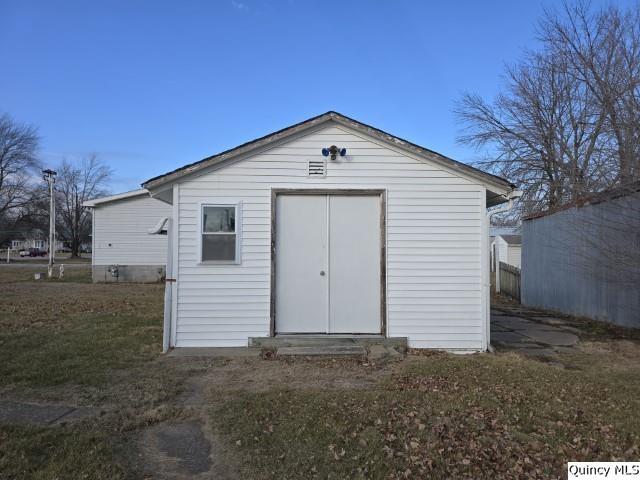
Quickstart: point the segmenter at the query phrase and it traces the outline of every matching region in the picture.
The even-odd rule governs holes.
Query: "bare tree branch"
[[[537,52],[527,52],[519,63],[506,68],[506,89],[491,103],[471,94],[464,95],[455,110],[464,127],[460,142],[485,151],[486,160],[476,163],[481,167],[508,178],[518,184],[524,193],[518,214],[528,214],[576,202],[594,193],[619,185],[625,185],[640,179],[640,4],[623,11],[613,5],[592,13],[587,3],[565,4],[561,12],[547,11],[540,23],[539,36],[543,47]]]

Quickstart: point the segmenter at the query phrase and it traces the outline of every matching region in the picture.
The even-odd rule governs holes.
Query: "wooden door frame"
[[[271,193],[271,263],[270,313],[270,336],[274,337],[276,333],[276,239],[277,232],[276,221],[277,210],[276,205],[278,195],[330,195],[353,196],[378,196],[380,200],[380,321],[380,334],[386,337],[387,318],[386,311],[386,189],[334,189],[312,188],[303,189],[295,188],[272,188]]]

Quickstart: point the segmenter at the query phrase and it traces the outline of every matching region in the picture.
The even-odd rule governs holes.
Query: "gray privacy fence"
[[[516,267],[499,261],[499,274],[498,278],[499,284],[499,291],[519,301],[521,297],[521,273],[520,269]]]

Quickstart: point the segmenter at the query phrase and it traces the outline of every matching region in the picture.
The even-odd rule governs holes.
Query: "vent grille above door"
[[[326,164],[324,160],[308,160],[308,175],[314,177],[324,177],[326,174]]]

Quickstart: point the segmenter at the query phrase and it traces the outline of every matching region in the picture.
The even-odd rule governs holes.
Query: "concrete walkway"
[[[516,315],[507,309],[491,309],[491,342],[496,348],[506,350],[514,350],[527,355],[543,357],[573,351],[579,340],[577,334],[578,330],[565,320],[558,318],[540,316],[536,317],[520,312]]]
[[[42,404],[27,403],[4,400],[0,400],[0,424],[10,424],[44,426],[55,425],[79,420],[98,413],[96,409],[84,407],[78,407],[62,405]]]

